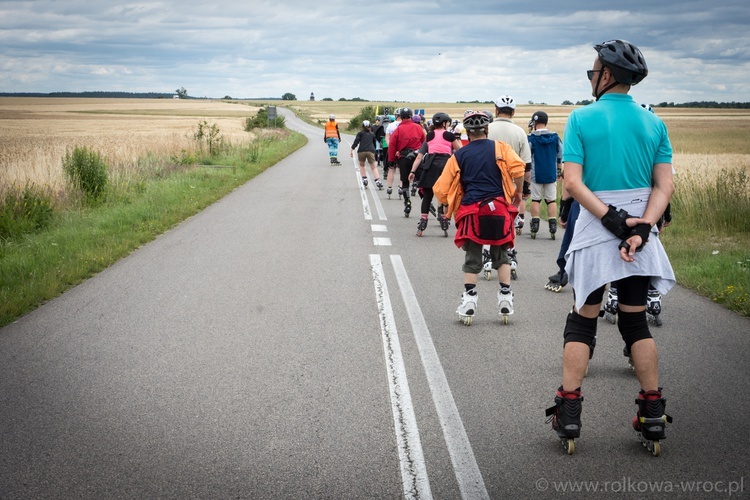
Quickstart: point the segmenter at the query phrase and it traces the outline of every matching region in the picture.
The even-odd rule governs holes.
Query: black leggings
[[[430,206],[434,196],[433,188],[419,188],[423,190],[422,191],[423,196],[421,204],[421,214],[428,214],[429,212]]]
[[[645,306],[647,302],[647,298],[650,280],[650,276],[632,276],[611,283],[617,288],[618,303],[633,306]],[[590,305],[601,304],[603,297],[606,285],[605,285],[592,292],[586,299],[585,304]]]
[[[404,197],[406,198],[409,196],[408,192],[410,183],[409,182],[409,175],[415,159],[408,159],[404,157],[400,157],[397,161],[397,164],[400,171],[401,186],[404,193]]]

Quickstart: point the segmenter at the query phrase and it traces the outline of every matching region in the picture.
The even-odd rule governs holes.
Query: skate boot
[[[368,184],[368,178],[366,177],[362,177],[362,181],[363,187],[367,188]]]
[[[406,189],[405,191],[404,204],[404,215],[407,219],[409,217],[411,210],[411,200]]]
[[[411,195],[412,197],[416,196],[417,191],[417,187],[415,182],[411,187]]]
[[[386,190],[388,197],[389,200],[393,191],[392,187],[388,186]]]
[[[492,264],[490,251],[488,245],[484,245],[482,250],[483,262],[483,270],[486,280],[490,282],[492,275]]]
[[[635,402],[638,407],[637,415],[633,420],[632,424],[643,444],[654,456],[658,457],[661,451],[660,440],[665,439],[665,428],[667,423],[672,423],[672,417],[665,414],[666,399],[662,397],[661,388],[659,390],[646,392],[641,389]]]
[[[567,285],[568,281],[568,275],[564,270],[560,270],[555,274],[549,277],[549,282],[545,285],[545,289],[552,291],[557,293],[561,291],[563,287]]]
[[[524,216],[523,218],[520,214],[516,216],[515,223],[515,229],[516,235],[521,235],[524,224]]]
[[[508,250],[508,254],[510,258],[511,262],[510,261],[511,279],[516,281],[518,277],[517,272],[518,265],[517,258],[517,250],[514,248]]]
[[[564,391],[561,385],[556,394],[555,400],[555,406],[546,409],[547,423],[551,422],[553,430],[555,431],[560,439],[563,446],[569,455],[573,454],[575,450],[574,439],[580,437],[580,429],[582,426],[580,419],[583,399],[580,387],[574,391]]]
[[[557,219],[555,218],[551,218],[548,220],[550,236],[553,241],[555,238],[555,234],[557,230]]]
[[[443,230],[445,238],[446,237],[448,237],[448,230],[450,226],[450,221],[445,215],[441,214],[439,217],[440,224],[441,230]]]
[[[617,324],[617,318],[618,302],[617,291],[616,287],[610,286],[608,293],[608,297],[606,302],[604,306],[604,316],[606,320],[613,324]]]
[[[499,313],[503,318],[503,323],[507,325],[508,323],[508,317],[514,313],[513,303],[513,299],[514,295],[511,289],[507,288],[501,287],[498,293],[498,303]]]
[[[332,164],[335,165],[341,165],[337,157],[331,157]]]
[[[462,295],[462,302],[459,306],[456,312],[460,321],[469,327],[472,323],[472,320],[476,310],[478,296],[476,289],[473,289],[468,291],[464,291]]]
[[[406,194],[405,193],[403,188],[399,186],[398,191],[399,200],[400,199],[402,199],[402,195]]]
[[[659,328],[663,324],[660,318],[661,308],[661,295],[656,289],[651,289],[648,291],[646,312],[648,321]]]
[[[530,234],[532,239],[535,239],[540,225],[540,219],[538,218],[532,218],[530,226]]]
[[[375,182],[375,184],[379,191],[383,189],[383,185],[381,181],[378,179],[376,179]]]
[[[428,224],[428,220],[427,216],[423,214],[420,218],[419,223],[418,221],[418,226],[416,235],[420,237],[421,237]]]

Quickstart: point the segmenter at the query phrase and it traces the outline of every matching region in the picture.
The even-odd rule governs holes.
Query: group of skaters
[[[523,231],[525,198],[531,197],[531,237],[539,231],[541,201],[546,202],[550,235],[554,238],[559,221],[565,232],[557,262],[559,270],[545,287],[555,292],[570,283],[574,291],[574,306],[565,319],[562,380],[547,414],[565,449],[572,454],[581,429],[582,383],[595,348],[598,319],[604,312],[613,315],[641,389],[636,398],[637,412],[632,425],[649,451],[658,457],[668,417],[658,377],[658,353],[648,325],[647,305],[653,317],[655,300],[675,284],[674,274],[658,235],[664,222],[673,190],[672,149],[664,122],[632,99],[628,91],[646,77],[649,71],[640,49],[625,40],[611,40],[595,46],[596,58],[587,75],[596,102],[573,111],[567,119],[564,145],[557,134],[547,129],[548,115],[536,111],[529,122],[529,134],[512,122],[516,102],[507,94],[495,100],[495,113],[470,110],[464,114],[460,130],[445,113],[435,113],[426,131],[408,108],[401,108],[386,128],[379,122],[374,133],[367,123],[354,144],[372,143],[372,155],[359,156],[362,178],[366,182],[364,161],[370,161],[376,185],[383,188],[374,161],[384,158],[388,195],[392,192],[395,170],[400,171],[400,189],[406,217],[411,211],[409,184],[417,180],[422,199],[418,236],[424,231],[434,198],[440,208],[435,212],[443,227],[452,217],[456,227],[455,244],[464,251],[464,288],[457,313],[460,320],[470,326],[477,307],[477,281],[487,254],[489,266],[499,274],[498,309],[505,322],[513,310],[511,267],[515,236]],[[557,178],[564,179],[559,215],[557,204]],[[607,304],[601,307],[609,285]]]

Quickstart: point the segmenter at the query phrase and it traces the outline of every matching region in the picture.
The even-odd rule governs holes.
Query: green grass
[[[46,229],[12,239],[0,240],[0,326],[10,322],[99,272],[175,225],[208,206],[305,144],[306,137],[292,132],[286,139],[265,140],[245,148],[231,148],[209,159],[201,159],[203,164],[225,165],[233,168],[212,168],[204,166],[183,167],[163,177],[152,177],[133,184],[138,188],[112,196],[105,202],[92,207],[81,205],[77,208],[57,212]]]

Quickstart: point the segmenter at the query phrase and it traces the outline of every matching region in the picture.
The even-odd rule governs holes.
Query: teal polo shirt
[[[577,163],[583,166],[583,182],[591,191],[621,190],[651,187],[653,165],[659,163],[672,163],[672,149],[665,124],[659,117],[640,106],[627,94],[610,94],[604,95],[596,102],[573,111],[567,120],[564,137],[563,161]]]

